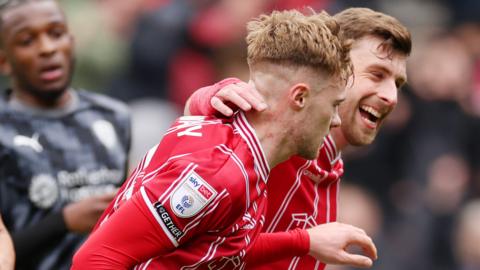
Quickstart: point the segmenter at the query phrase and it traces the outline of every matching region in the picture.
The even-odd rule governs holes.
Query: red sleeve
[[[160,229],[158,225],[154,223],[141,205],[141,195],[138,191],[131,199],[127,201],[108,219],[92,234],[76,253],[73,259],[72,270],[95,269],[103,270],[108,269],[129,269],[139,263],[147,260],[153,257],[164,254],[175,248],[172,243]]]
[[[265,233],[260,234],[247,254],[245,260],[248,266],[249,267],[267,264],[284,258],[306,255],[309,251],[310,247],[310,241],[309,236],[306,230],[297,229],[285,232]]]
[[[212,106],[210,102],[217,92],[227,85],[236,83],[242,81],[236,78],[227,78],[213,85],[201,88],[194,92],[190,98],[190,102],[189,109],[191,115],[213,116],[213,115],[217,116],[217,112]],[[237,108],[231,108],[235,111]]]

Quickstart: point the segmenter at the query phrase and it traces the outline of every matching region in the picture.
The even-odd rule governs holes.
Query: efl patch
[[[193,171],[188,174],[176,188],[173,192],[170,200],[172,209],[175,214],[179,217],[186,218],[191,217],[195,215],[207,205],[215,198],[217,194],[216,190],[211,187],[208,183],[197,174]]]

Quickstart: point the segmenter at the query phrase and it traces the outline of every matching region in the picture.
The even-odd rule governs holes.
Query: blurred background
[[[360,226],[373,236],[379,250],[379,258],[373,269],[434,270],[450,269],[469,270],[480,269],[480,42],[480,0],[369,0],[86,0],[61,0],[76,40],[76,72],[73,83],[75,87],[103,93],[127,102],[131,107],[133,115],[133,140],[131,162],[132,168],[147,150],[157,142],[172,120],[181,114],[187,97],[198,88],[232,76],[248,80],[244,39],[246,22],[261,13],[274,9],[286,9],[309,6],[317,10],[325,9],[331,14],[351,6],[365,6],[394,16],[406,25],[413,34],[414,47],[408,70],[408,85],[401,90],[397,107],[373,144],[367,147],[349,149],[344,154],[346,173],[343,179],[340,200],[340,221]],[[348,269],[343,267],[328,267],[329,270]]]

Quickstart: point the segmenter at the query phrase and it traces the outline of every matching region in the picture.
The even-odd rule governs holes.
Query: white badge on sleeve
[[[175,215],[182,218],[188,218],[194,216],[214,199],[217,194],[216,190],[213,188],[203,179],[199,175],[193,171],[191,171],[174,190],[170,198],[171,207]]]

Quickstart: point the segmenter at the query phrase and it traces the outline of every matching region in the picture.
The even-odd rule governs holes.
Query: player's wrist
[[[242,81],[236,78],[227,78],[213,85],[201,88],[194,92],[190,98],[188,106],[189,111],[191,115],[200,115],[207,116],[216,115],[217,112],[211,103],[212,98],[223,88],[228,85],[236,83]]]
[[[214,85],[213,86],[209,86],[201,88],[194,92],[190,98],[189,106],[189,110],[191,115],[212,115],[214,111],[213,107],[210,103],[211,98],[220,90]]]

